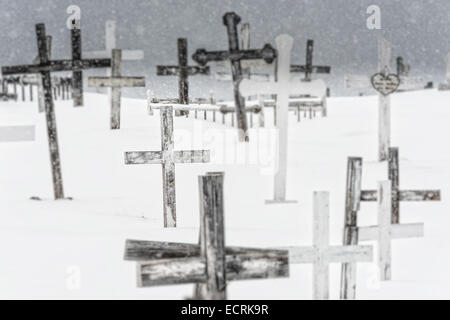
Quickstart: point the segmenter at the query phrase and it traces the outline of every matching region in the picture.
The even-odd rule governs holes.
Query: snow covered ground
[[[74,197],[73,201],[52,201],[52,190],[44,115],[38,113],[35,103],[0,102],[0,125],[33,124],[37,125],[35,142],[0,143],[0,298],[70,298],[181,299],[192,295],[193,285],[137,289],[136,284],[135,263],[123,261],[124,239],[191,242],[197,242],[199,219],[197,176],[209,171],[225,171],[226,223],[226,245],[264,247],[312,244],[312,193],[316,190],[331,191],[331,244],[341,244],[343,224],[347,156],[364,157],[363,188],[375,189],[377,180],[387,179],[386,163],[377,163],[377,97],[330,98],[329,103],[329,116],[297,123],[294,115],[290,114],[288,188],[288,198],[298,200],[298,204],[280,205],[265,205],[264,201],[272,197],[271,156],[273,149],[273,128],[252,130],[248,159],[239,158],[242,146],[235,142],[235,129],[207,121],[175,118],[176,149],[204,148],[213,150],[212,164],[177,165],[176,181],[177,185],[178,230],[163,230],[161,165],[125,166],[123,152],[160,149],[160,132],[158,111],[152,118],[146,114],[146,102],[142,100],[124,99],[122,103],[122,130],[113,132],[109,130],[109,103],[106,96],[98,94],[86,94],[86,107],[73,108],[71,101],[55,101],[66,196]],[[450,149],[447,142],[450,137],[450,92],[426,91],[395,94],[392,101],[392,145],[400,147],[400,186],[404,189],[442,189],[442,202],[401,203],[401,222],[425,222],[425,238],[394,241],[393,247],[393,282],[378,283],[376,264],[359,264],[357,296],[362,299],[429,298],[450,298],[450,235],[448,231],[450,216],[447,194],[450,187]],[[312,295],[312,265],[292,266],[290,279],[233,282],[228,285],[230,299],[310,299]],[[376,223],[376,204],[362,203],[360,225]],[[340,264],[331,268],[331,298],[339,298]],[[29,196],[41,196],[45,201],[29,201]]]

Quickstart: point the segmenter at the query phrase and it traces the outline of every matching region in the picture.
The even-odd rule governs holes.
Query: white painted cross
[[[317,80],[309,82],[297,82],[291,81],[290,70],[290,64],[291,52],[293,44],[293,38],[288,35],[279,35],[276,39],[278,54],[277,82],[272,81],[266,82],[262,82],[246,79],[242,80],[239,89],[242,96],[251,96],[267,94],[273,94],[277,95],[276,116],[276,123],[278,130],[278,142],[277,171],[275,175],[274,199],[268,203],[286,202],[287,159],[288,129],[289,95],[294,95],[313,94],[321,97],[326,91],[325,83],[321,80]]]
[[[161,164],[163,175],[163,199],[164,221],[164,227],[168,228],[172,228],[176,227],[176,204],[175,181],[175,163],[206,163],[210,161],[210,151],[204,150],[192,150],[174,151],[173,116],[173,107],[169,105],[160,107],[161,127],[161,139],[162,151],[125,152],[125,164]]]
[[[9,142],[30,141],[34,141],[35,139],[35,126],[0,126],[0,142]]]
[[[88,77],[88,86],[95,87],[111,87],[112,89],[110,98],[111,100],[111,129],[120,129],[121,98],[121,91],[122,87],[145,87],[145,77],[125,77],[121,76],[121,71],[122,51],[119,49],[113,49],[112,54],[112,73],[111,77]]]
[[[378,242],[378,262],[381,282],[391,280],[391,239],[401,239],[423,237],[424,233],[424,227],[423,223],[403,224],[391,224],[391,206],[391,181],[382,181],[378,183],[377,195],[378,213],[378,225],[367,227],[357,227],[358,241],[361,242],[374,240]]]
[[[335,263],[350,262],[354,263],[359,262],[371,262],[373,259],[373,250],[372,246],[329,246],[329,192],[314,192],[314,213],[313,218],[314,222],[313,233],[313,247],[296,247],[286,248],[289,252],[289,262],[292,264],[313,264],[314,271],[313,282],[313,295],[314,299],[319,300],[329,299],[329,263]]]
[[[379,92],[379,113],[378,120],[379,124],[378,131],[378,157],[379,161],[383,161],[387,160],[388,154],[388,150],[390,146],[391,126],[390,108],[391,104],[391,100],[390,95],[384,95]],[[392,43],[388,40],[382,37],[378,37],[378,72],[387,75],[392,74],[391,62],[392,60]],[[373,88],[371,81],[371,76],[351,76],[345,76],[345,84],[347,88],[355,88],[359,89],[366,88]],[[411,90],[414,88],[425,88],[425,81],[419,77],[400,77],[400,85],[397,90]]]

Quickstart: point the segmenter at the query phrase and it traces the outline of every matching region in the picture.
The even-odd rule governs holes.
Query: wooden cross
[[[188,66],[188,50],[187,39],[183,38],[178,38],[178,66],[157,66],[157,76],[179,76],[179,104],[189,104],[189,88],[188,77],[196,75],[210,75],[210,67],[192,66]],[[188,114],[184,112],[176,112],[176,116],[183,116]]]
[[[267,203],[275,203],[286,202],[287,159],[288,129],[289,95],[296,95],[314,92],[321,95],[326,93],[326,87],[322,80],[318,80],[310,82],[303,82],[291,81],[290,74],[290,64],[291,52],[293,44],[293,38],[287,35],[280,35],[276,39],[278,54],[277,81],[262,82],[246,79],[242,80],[239,87],[240,92],[246,96],[269,94],[277,95],[276,109],[276,125],[278,129],[278,140],[277,171],[275,175],[274,190],[274,200]]]
[[[112,72],[111,77],[88,77],[88,86],[93,87],[111,87],[111,119],[110,123],[111,129],[120,129],[121,100],[121,89],[124,87],[145,87],[145,77],[123,77],[121,74],[122,50],[118,49],[113,49],[112,54]]]
[[[35,126],[0,126],[0,142],[11,142],[30,141],[34,141],[35,139]]]
[[[384,94],[379,92],[379,99],[378,106],[379,110],[378,121],[378,161],[386,161],[388,157],[388,151],[391,141],[391,114],[390,116],[391,99],[390,94]],[[391,64],[392,56],[392,43],[388,40],[382,37],[378,37],[378,73],[384,74],[386,76],[392,74]],[[371,76],[345,76],[345,83],[347,88],[373,88],[371,81]],[[425,83],[423,79],[419,77],[408,77],[402,76],[400,79],[400,84],[397,90],[405,91],[406,90],[412,90],[425,87]]]
[[[161,151],[125,152],[125,164],[131,165],[134,164],[162,164],[163,180],[163,199],[164,221],[164,227],[168,228],[172,228],[176,227],[176,203],[175,180],[175,163],[206,163],[210,161],[210,151],[204,150],[192,150],[174,151],[173,128],[173,107],[168,105],[160,107],[161,127]]]
[[[361,262],[371,262],[373,259],[373,250],[372,246],[358,246],[354,245],[334,246],[329,245],[329,192],[314,192],[313,200],[314,206],[314,211],[313,218],[314,222],[313,233],[313,247],[294,247],[286,248],[289,252],[289,262],[292,264],[313,264],[314,269],[313,284],[313,296],[315,300],[324,300],[329,299],[329,263],[335,263],[350,262],[354,263]]]
[[[76,27],[76,23],[71,30],[72,61],[71,69],[66,71],[73,71],[72,80],[72,96],[73,102],[75,107],[83,106],[84,103],[83,98],[83,74],[82,70],[90,68],[100,68],[111,67],[111,59],[102,58],[96,59],[82,59],[82,48],[81,33],[81,29]],[[110,61],[109,65],[107,65],[107,61]]]
[[[389,158],[388,175],[391,184],[389,200],[379,198],[379,190],[362,190],[361,186],[362,182],[362,174],[363,158],[348,158],[346,193],[344,237],[343,241],[344,245],[354,245],[358,243],[358,235],[355,228],[358,228],[358,215],[361,201],[382,201],[386,206],[386,200],[391,207],[389,211],[391,214],[390,218],[391,222],[394,226],[400,224],[399,207],[399,201],[440,201],[440,191],[436,190],[399,190],[399,178],[398,149],[392,147],[389,151]],[[356,270],[354,265],[350,264],[343,264],[342,268],[341,291],[341,299],[355,299],[356,293],[355,288]]]
[[[331,70],[331,66],[314,66],[313,63],[313,58],[314,40],[307,40],[306,55],[306,61],[305,65],[292,65],[290,69],[292,73],[304,73],[305,75],[304,81],[311,81],[311,77],[312,73],[314,73],[329,74]]]
[[[283,250],[270,250],[243,248],[225,247],[224,207],[223,184],[224,176],[222,172],[199,177],[200,203],[200,245],[190,244],[127,240],[125,251],[125,260],[137,262],[138,287],[147,287],[164,285],[196,283],[200,284],[197,289],[195,299],[216,300],[225,300],[227,296],[227,285],[229,281],[289,277],[289,263],[288,252]]]
[[[403,57],[399,56],[396,60],[397,66],[397,75],[400,77],[407,77],[409,74],[410,69],[410,65],[405,63]]]
[[[41,74],[45,99],[45,107],[47,130],[53,181],[55,199],[64,199],[63,185],[57,133],[56,121],[54,109],[54,103],[52,95],[51,72],[68,71],[77,70],[83,68],[97,68],[110,67],[111,63],[110,59],[94,60],[50,60],[48,55],[45,26],[44,24],[36,24],[36,32],[39,56],[39,63],[31,65],[10,66],[2,67],[2,75],[27,74]]]
[[[270,44],[266,44],[263,49],[253,50],[255,49],[244,50],[240,50],[239,45],[239,41],[237,29],[237,25],[240,23],[241,19],[235,12],[229,12],[224,15],[223,20],[224,24],[227,28],[229,44],[229,51],[213,51],[209,52],[204,49],[198,49],[193,56],[193,60],[203,66],[212,61],[223,61],[228,60],[230,61],[233,78],[234,96],[240,141],[249,141],[247,121],[245,110],[245,101],[239,91],[239,84],[243,77],[241,61],[246,60],[258,60],[262,59],[271,64],[276,58],[277,52]]]

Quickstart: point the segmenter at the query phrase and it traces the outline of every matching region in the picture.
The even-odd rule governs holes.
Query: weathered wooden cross
[[[157,66],[157,76],[179,76],[179,104],[189,104],[189,88],[188,77],[196,75],[210,75],[210,67],[192,66],[188,66],[188,48],[187,39],[183,38],[178,38],[178,66]],[[184,116],[188,114],[187,112],[181,111],[176,110],[175,116]]]
[[[122,51],[119,49],[113,49],[112,54],[112,72],[111,77],[88,77],[88,86],[93,87],[111,87],[111,116],[110,125],[112,130],[116,129],[120,129],[121,101],[121,91],[123,87],[145,87],[145,77],[124,77],[121,75]]]
[[[383,185],[383,190],[366,190],[361,190],[362,178],[362,170],[363,162],[362,158],[349,158],[347,170],[346,199],[345,210],[344,237],[343,241],[344,245],[354,245],[358,243],[358,236],[362,239],[368,239],[368,233],[363,234],[364,238],[358,235],[358,214],[361,201],[378,201],[379,205],[379,216],[386,205],[389,206],[389,214],[390,221],[393,225],[392,230],[396,230],[396,226],[400,225],[399,206],[399,201],[436,201],[440,200],[440,191],[436,190],[421,191],[417,190],[399,190],[399,178],[398,149],[394,148],[390,148],[389,153],[389,159],[388,174],[390,181],[389,192],[386,191],[387,188]],[[355,282],[356,272],[356,265],[347,263],[342,265],[341,294],[341,299],[355,299],[356,293],[356,286]],[[417,226],[410,227],[417,231]],[[379,219],[386,219],[384,215]],[[403,233],[398,236],[403,238]],[[383,200],[380,195],[384,196]],[[406,229],[410,228],[407,225]]]
[[[314,40],[307,40],[306,55],[306,64],[304,65],[292,65],[290,71],[293,73],[304,73],[305,75],[304,81],[311,81],[312,72],[313,73],[329,74],[331,70],[331,66],[314,66],[313,63],[313,58]]]
[[[200,203],[200,245],[190,244],[126,240],[125,260],[132,261],[137,261],[137,281],[139,287],[147,287],[164,285],[198,283],[195,299],[216,300],[225,300],[227,296],[227,285],[229,281],[289,277],[289,263],[288,252],[284,250],[271,250],[225,247],[224,205],[223,184],[224,176],[222,172],[199,177]]]
[[[278,129],[278,141],[277,170],[275,175],[274,190],[274,199],[267,203],[275,203],[286,202],[287,159],[288,131],[289,96],[296,94],[314,93],[321,94],[326,92],[326,87],[322,80],[318,80],[310,82],[305,82],[291,81],[290,72],[290,68],[291,52],[293,44],[293,38],[287,35],[279,35],[276,39],[278,54],[277,81],[262,82],[246,79],[242,80],[239,87],[240,92],[246,96],[269,94],[277,95],[276,108],[276,125]]]
[[[161,164],[163,175],[163,199],[164,221],[164,227],[168,228],[172,228],[176,227],[176,203],[175,180],[175,163],[206,163],[210,161],[210,150],[192,150],[174,151],[173,107],[169,105],[160,107],[161,127],[161,151],[125,152],[125,164],[131,165],[136,164]]]
[[[324,300],[329,299],[329,263],[335,263],[350,262],[354,263],[361,262],[373,262],[373,250],[372,246],[359,246],[355,245],[333,246],[329,245],[329,192],[314,192],[313,200],[314,206],[314,210],[313,219],[314,223],[313,232],[313,247],[292,247],[286,248],[289,252],[289,264],[313,264],[314,268],[313,285],[313,297],[317,300]]]
[[[392,42],[382,37],[378,37],[378,73],[373,76],[345,76],[345,83],[347,88],[374,88],[374,83],[373,79],[378,78],[379,87],[375,88],[379,93],[379,100],[378,105],[379,109],[378,124],[378,161],[386,161],[388,157],[388,151],[391,141],[391,117],[390,113],[391,99],[390,95],[398,90],[412,90],[415,88],[425,88],[425,81],[419,77],[400,77],[392,73],[391,65],[392,55]]]
[[[50,60],[48,56],[45,26],[44,24],[36,24],[36,32],[39,56],[39,63],[31,65],[10,66],[2,67],[2,75],[27,74],[41,74],[45,99],[45,108],[47,128],[51,164],[55,199],[63,199],[64,195],[58,142],[56,121],[54,107],[54,103],[52,95],[51,72],[68,71],[76,70],[84,68],[99,68],[110,67],[111,63],[111,59],[93,60]]]
[[[239,91],[239,84],[243,77],[241,61],[246,60],[264,60],[268,63],[272,63],[276,58],[277,54],[275,49],[270,44],[266,44],[263,49],[253,50],[255,49],[244,50],[240,50],[239,45],[239,41],[237,27],[241,20],[241,19],[235,12],[229,12],[224,15],[223,20],[224,24],[227,28],[229,45],[229,51],[213,51],[209,52],[204,49],[198,49],[193,56],[193,60],[203,66],[212,61],[222,61],[229,60],[231,64],[231,68],[233,77],[234,97],[236,107],[236,111],[239,134],[239,141],[249,141],[247,119],[245,111],[245,101]]]
[[[34,141],[35,139],[35,126],[0,126],[0,142],[13,142],[30,141]]]

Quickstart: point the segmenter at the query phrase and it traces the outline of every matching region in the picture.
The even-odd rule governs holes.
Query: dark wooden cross
[[[312,40],[308,40],[307,42],[306,55],[306,64],[304,65],[291,65],[291,72],[294,73],[305,73],[305,76],[304,81],[311,81],[311,79],[312,73],[316,73],[329,74],[331,70],[331,66],[314,66],[313,63],[313,57],[314,41]]]
[[[199,177],[200,205],[200,245],[193,244],[127,240],[125,251],[125,260],[137,262],[138,287],[148,287],[166,285],[196,283],[197,287],[195,299],[216,300],[225,300],[227,296],[227,282],[236,280],[279,278],[289,276],[289,252],[284,250],[271,250],[225,247],[224,206],[224,197],[223,193],[224,173],[214,173]]]
[[[210,75],[210,67],[192,66],[188,66],[188,48],[187,39],[183,38],[178,38],[178,66],[157,66],[157,76],[179,76],[179,104],[189,104],[189,88],[188,77],[196,75]],[[176,116],[183,116],[188,115],[188,112],[182,111],[176,111]]]
[[[210,150],[194,150],[174,151],[173,105],[164,105],[160,107],[161,127],[161,151],[125,152],[125,164],[129,165],[138,164],[161,164],[163,176],[163,200],[164,222],[164,227],[168,228],[172,228],[176,227],[176,203],[175,180],[175,163],[206,163],[210,161]]]
[[[241,20],[241,19],[235,12],[229,12],[224,15],[223,22],[227,29],[229,45],[229,51],[207,51],[204,49],[198,49],[193,56],[193,60],[203,66],[210,62],[217,61],[224,61],[229,60],[231,64],[232,77],[234,90],[234,98],[236,106],[236,112],[240,141],[249,141],[247,118],[245,110],[245,99],[240,95],[239,88],[239,84],[243,77],[243,73],[241,63],[244,60],[258,60],[263,59],[268,63],[272,63],[276,59],[277,53],[275,49],[269,44],[267,44],[261,49],[240,50],[239,45],[239,40],[237,27]]]
[[[105,68],[111,66],[111,59],[77,60],[50,60],[48,55],[46,33],[44,24],[37,24],[36,29],[37,43],[39,55],[39,60],[38,64],[28,65],[10,66],[2,67],[2,75],[27,74],[40,74],[42,78],[42,83],[44,91],[46,120],[52,172],[55,199],[64,199],[63,184],[57,134],[57,130],[53,99],[52,95],[51,72],[79,70],[87,68]]]
[[[346,194],[345,216],[344,237],[344,245],[356,245],[358,242],[357,226],[359,208],[362,201],[379,202],[384,199],[378,199],[379,190],[362,190],[362,173],[363,159],[355,157],[348,158]],[[439,190],[400,190],[399,185],[399,155],[398,148],[389,148],[388,153],[389,164],[388,165],[388,175],[391,186],[389,203],[391,215],[391,221],[392,225],[400,225],[400,201],[440,201],[441,197]],[[343,264],[342,268],[341,299],[355,299],[355,266],[351,264]]]
[[[111,87],[111,129],[120,129],[121,98],[121,91],[122,87],[145,87],[145,77],[123,77],[121,74],[122,50],[118,49],[112,49],[112,70],[111,77],[88,77],[88,86],[95,87]]]

